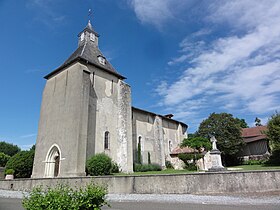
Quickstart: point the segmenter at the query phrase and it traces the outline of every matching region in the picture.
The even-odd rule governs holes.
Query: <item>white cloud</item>
[[[279,56],[280,50],[280,1],[263,1],[261,0],[257,2],[248,0],[235,0],[231,1],[217,1],[213,4],[209,5],[208,15],[200,18],[212,25],[213,29],[200,29],[201,33],[196,33],[200,36],[204,30],[209,33],[220,26],[222,27],[226,24],[230,31],[222,36],[207,42],[201,40],[197,41],[192,40],[193,35],[188,35],[180,44],[180,55],[172,59],[168,65],[183,64],[188,67],[177,80],[170,83],[163,82],[157,90],[162,97],[163,104],[167,106],[174,106],[179,107],[183,104],[191,104],[186,110],[190,109],[197,104],[190,103],[190,101],[197,101],[197,97],[205,99],[200,106],[205,107],[214,106],[223,109],[246,111],[253,113],[260,114],[266,113],[280,108],[280,88],[280,60]]]
[[[19,137],[20,138],[27,138],[34,137],[38,134],[35,133],[31,133],[33,134],[26,134]]]
[[[176,19],[177,16],[178,18],[178,13],[182,12],[186,7],[186,6],[191,4],[192,0],[187,1],[177,0],[128,0],[126,1],[130,4],[134,11],[138,19],[144,24],[151,24],[158,28],[160,28],[168,21]]]

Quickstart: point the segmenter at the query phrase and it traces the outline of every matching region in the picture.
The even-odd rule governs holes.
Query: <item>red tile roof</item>
[[[246,143],[260,140],[265,139],[267,138],[266,134],[263,132],[267,130],[267,127],[265,126],[256,126],[258,127],[246,128],[242,129],[242,136],[244,140]]]
[[[175,147],[177,148],[173,149],[171,153],[169,154],[173,155],[177,155],[182,153],[186,153],[190,154],[195,152],[199,152],[198,151],[188,147],[182,147],[184,148],[179,147]]]

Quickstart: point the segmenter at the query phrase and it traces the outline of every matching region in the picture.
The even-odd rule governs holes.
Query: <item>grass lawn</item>
[[[242,170],[247,170],[245,171],[250,170],[271,170],[280,169],[280,166],[271,166],[255,165],[241,165],[237,166],[229,167],[230,168],[242,168]]]
[[[122,176],[139,175],[148,175],[165,174],[182,174],[193,173],[197,172],[196,173],[198,172],[196,171],[180,170],[168,169],[160,171],[154,171],[140,172],[136,172],[129,174],[119,173],[113,174],[116,176]]]
[[[148,175],[167,174],[184,174],[197,173],[198,171],[178,170],[170,169],[165,169],[167,170],[157,171],[139,172],[137,172],[129,174],[119,173],[115,173],[114,176],[124,176],[137,175],[135,176],[142,175]],[[241,165],[237,166],[229,167],[230,169],[228,170],[233,171],[244,171],[261,170],[274,170],[279,169],[280,171],[280,166],[271,166],[253,165]],[[231,168],[237,170],[230,170]],[[203,171],[199,171],[200,172],[205,172]]]

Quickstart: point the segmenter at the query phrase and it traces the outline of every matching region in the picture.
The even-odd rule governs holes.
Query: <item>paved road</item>
[[[142,201],[140,202],[111,202],[111,208],[105,207],[104,206],[103,210],[136,210],[280,210],[280,205],[225,205],[203,204],[199,204],[177,203],[172,203],[152,202],[148,201],[144,202]],[[21,206],[21,199],[0,198],[0,210],[24,210]]]

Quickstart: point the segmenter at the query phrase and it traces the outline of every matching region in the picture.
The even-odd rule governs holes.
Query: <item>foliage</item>
[[[111,172],[112,173],[119,173],[120,172],[118,164],[116,162],[112,161]]]
[[[190,137],[186,139],[185,138],[181,144],[181,147],[188,147],[199,150],[201,148],[205,148],[206,150],[210,150],[211,148],[211,144],[209,140],[206,138],[197,136],[195,137]]]
[[[112,165],[112,161],[110,157],[107,155],[103,153],[100,153],[93,156],[87,161],[86,165],[88,173],[92,176],[109,175],[111,172]]]
[[[244,120],[246,119],[243,119],[235,118],[236,122],[238,123],[241,128],[249,128],[249,127],[246,121]]]
[[[141,150],[141,143],[140,139],[138,143],[137,154],[137,163],[140,164],[142,163]]]
[[[101,210],[101,206],[109,206],[105,198],[107,192],[106,188],[99,186],[95,185],[91,183],[84,188],[75,189],[75,190],[70,187],[66,185],[57,185],[56,187],[45,190],[41,187],[37,187],[33,188],[31,192],[29,197],[24,197],[22,204],[23,204],[24,209],[29,210],[46,210],[44,209],[53,210],[66,210],[70,209],[75,210]]]
[[[255,119],[255,126],[262,126],[261,121],[257,116]]]
[[[149,151],[148,154],[148,164],[151,164],[151,156]]]
[[[154,171],[161,171],[162,169],[160,165],[156,164],[134,164],[134,170],[135,172],[139,172]]]
[[[6,169],[5,172],[5,174],[10,175],[12,175],[16,172],[12,169]]]
[[[167,160],[166,159],[165,164],[167,169],[174,169],[174,168],[171,162]]]
[[[0,152],[1,152],[7,155],[12,156],[19,152],[20,152],[20,148],[16,145],[14,145],[3,141],[1,142],[0,143]]]
[[[227,166],[239,164],[240,161],[238,157],[238,154],[242,149],[244,142],[241,136],[241,128],[235,118],[231,114],[225,113],[215,114],[217,113],[212,113],[209,117],[200,124],[197,134],[202,137],[207,138],[211,135],[215,136],[217,140],[217,145],[218,149],[222,152],[222,159],[225,165]]]
[[[16,172],[14,174],[16,178],[30,178],[32,172],[34,157],[34,150],[30,150],[28,151],[22,151],[16,154],[10,158],[6,165],[6,168],[11,169],[12,169]]]
[[[266,160],[246,160],[248,161],[244,161],[243,164],[246,165],[260,165],[264,164]]]
[[[196,171],[197,169],[197,167],[195,163],[187,163],[186,165],[185,163],[184,169],[188,170],[189,171]]]
[[[6,164],[10,158],[10,156],[5,154],[6,153],[0,152],[0,167],[5,167]]]
[[[280,163],[280,115],[277,111],[274,115],[272,115],[267,124],[267,129],[266,134],[268,138],[271,150],[272,150],[272,154],[270,157],[268,162],[267,163],[271,165],[279,165]]]
[[[202,154],[192,154],[180,153],[178,156],[179,160],[180,159],[185,163],[195,160],[194,161],[201,159],[203,156]]]
[[[178,158],[182,160],[185,164],[185,167],[184,168],[191,171],[193,170],[197,170],[197,167],[195,162],[199,159],[203,157],[203,155],[201,154],[192,154],[180,153],[178,156]]]

